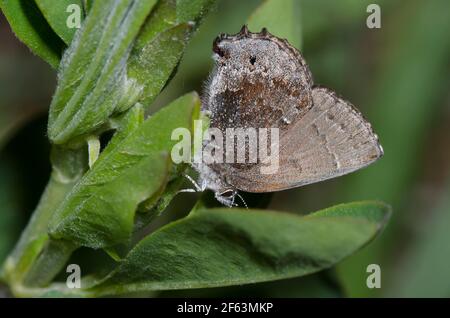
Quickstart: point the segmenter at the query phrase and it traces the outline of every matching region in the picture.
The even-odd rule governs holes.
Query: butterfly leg
[[[199,184],[190,176],[186,174],[182,175],[191,182],[195,188],[197,192],[201,192],[204,191],[204,188],[199,186]]]
[[[182,189],[177,191],[177,194],[182,193],[194,193],[199,192],[196,189],[188,188],[184,189]]]
[[[204,188],[200,187],[196,181],[193,178],[186,174],[183,174],[183,175],[186,179],[190,181],[190,182],[194,187],[194,189],[190,188],[178,190],[177,193],[177,194],[182,193],[193,193],[200,192],[204,191]]]
[[[236,191],[236,196],[238,196],[244,205],[247,210],[248,208],[248,206],[242,196],[237,192]]]

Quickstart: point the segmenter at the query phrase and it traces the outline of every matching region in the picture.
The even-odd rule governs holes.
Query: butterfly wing
[[[210,127],[219,128],[224,135],[227,128],[270,127],[288,128],[284,122],[289,122],[302,115],[312,106],[311,89],[313,81],[310,71],[300,52],[290,46],[287,42],[267,33],[241,33],[236,36],[232,36],[221,39],[219,43],[214,46],[220,51],[222,56],[218,56],[212,75],[206,85],[202,100],[202,109],[209,114],[210,122]]]
[[[377,136],[373,131],[369,122],[365,120],[361,113],[348,102],[338,97],[331,90],[316,86],[312,91],[313,105],[306,114],[290,124],[289,129],[280,136],[279,155],[279,166],[275,173],[267,174],[261,173],[261,164],[241,168],[234,165],[227,165],[223,175],[228,183],[241,190],[249,192],[269,192],[292,188],[340,176],[362,168],[374,162],[384,154]]]

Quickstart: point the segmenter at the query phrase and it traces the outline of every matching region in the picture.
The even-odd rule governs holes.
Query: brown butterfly
[[[221,34],[214,42],[213,46],[215,65],[202,97],[202,110],[210,117],[210,127],[218,129],[225,135],[227,128],[271,127],[279,129],[279,167],[276,173],[266,174],[261,173],[262,160],[255,163],[201,163],[194,166],[198,171],[200,179],[200,190],[209,189],[213,190],[217,199],[225,205],[232,206],[238,190],[249,192],[272,192],[297,187],[350,173],[371,164],[383,155],[383,150],[370,124],[354,106],[339,97],[329,89],[314,85],[312,75],[301,53],[286,41],[270,34],[265,28],[259,33],[250,33],[245,25],[238,34],[230,36]],[[205,146],[216,141],[210,140]],[[214,145],[219,148],[223,145]]]

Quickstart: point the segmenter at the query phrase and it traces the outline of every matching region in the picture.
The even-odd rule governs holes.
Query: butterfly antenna
[[[181,189],[177,191],[177,194],[182,193],[194,193],[199,192],[195,189],[189,188],[185,189]]]
[[[231,201],[231,206],[237,206],[237,204],[235,202],[235,197],[233,194]]]
[[[244,205],[247,210],[248,208],[248,206],[242,196],[237,192],[236,193],[236,194],[240,199]]]
[[[202,192],[202,189],[196,181],[190,176],[186,174],[183,174],[183,176],[191,182],[195,188],[197,192]]]

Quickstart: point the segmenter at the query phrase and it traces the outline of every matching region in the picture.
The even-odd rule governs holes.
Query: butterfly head
[[[277,63],[274,59],[275,53],[280,50],[279,46],[267,40],[277,39],[264,28],[258,33],[253,33],[248,30],[247,26],[243,26],[240,32],[234,35],[221,34],[214,40],[213,45],[214,59],[219,65],[229,67],[233,69],[244,71],[254,71],[260,68],[261,70],[273,67],[273,63]]]
[[[217,190],[215,193],[215,198],[221,203],[226,206],[230,207],[235,206],[235,199],[238,191],[232,188],[226,188],[228,189],[223,189],[223,190],[219,192]]]

